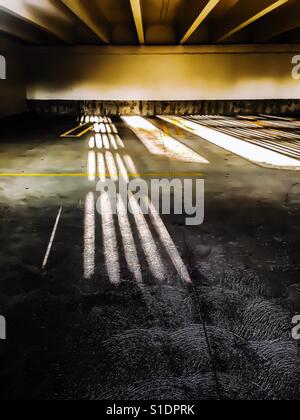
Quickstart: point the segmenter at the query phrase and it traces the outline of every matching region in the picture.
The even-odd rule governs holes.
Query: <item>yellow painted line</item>
[[[85,130],[77,135],[77,136],[74,137],[78,137],[76,138],[81,137],[85,134],[93,129],[93,126],[91,126]]]
[[[60,136],[61,137],[65,137],[67,136],[74,131],[80,128],[81,127],[83,126],[81,125],[78,126],[74,128],[73,128]]]
[[[105,177],[109,179],[111,177],[110,174],[92,173],[34,173],[23,173],[25,174],[17,173],[0,173],[0,177],[20,177],[18,178],[27,177],[67,177],[87,177],[91,176],[100,177]],[[144,174],[140,173],[136,173],[128,174],[128,176],[133,178],[152,177],[181,177],[191,177],[204,176],[204,173],[189,172],[191,173],[167,173],[146,173]],[[120,177],[123,175],[121,173],[117,175]]]
[[[18,173],[0,173],[0,177],[47,177],[82,177],[87,176],[90,174],[78,173],[79,174],[75,173],[26,173],[22,174]]]
[[[83,128],[88,124],[90,124],[91,123],[86,123],[86,124],[80,125],[72,129],[65,133],[60,136],[62,138],[70,137],[77,138],[82,136],[87,133],[87,132],[92,130],[93,126],[94,125],[92,125],[85,129],[83,131],[76,135],[71,135],[71,133],[77,130],[82,127]]]

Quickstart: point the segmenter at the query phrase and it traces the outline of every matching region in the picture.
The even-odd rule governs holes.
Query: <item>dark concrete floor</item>
[[[291,339],[291,320],[300,310],[299,254],[300,244],[300,176],[299,172],[265,169],[235,156],[173,126],[168,127],[172,136],[208,160],[210,164],[193,164],[165,156],[153,156],[121,121],[114,121],[125,147],[117,149],[120,156],[129,155],[139,172],[203,172],[205,177],[206,216],[204,224],[198,227],[185,227],[184,216],[161,216],[190,274],[193,284],[187,285],[179,278],[158,234],[147,215],[146,220],[152,236],[152,265],[157,255],[161,258],[165,276],[164,281],[156,278],[143,250],[143,235],[131,217],[128,222],[137,248],[143,281],[140,285],[130,274],[116,216],[114,220],[117,248],[103,240],[103,225],[100,215],[95,218],[96,238],[95,273],[84,279],[85,264],[92,262],[84,254],[86,245],[87,195],[95,191],[95,181],[84,177],[0,177],[0,243],[0,314],[7,316],[8,340],[0,342],[1,371],[0,376],[0,399],[166,399],[175,400],[234,399],[300,399],[300,359],[299,344]],[[0,128],[1,173],[86,173],[90,133],[79,139],[60,139],[59,135],[75,125],[73,119],[46,119],[27,117]],[[62,213],[46,269],[41,268],[58,211],[62,206]],[[108,265],[120,265],[120,283],[113,285],[110,281],[118,275]],[[166,126],[162,121],[154,120],[157,126]]]

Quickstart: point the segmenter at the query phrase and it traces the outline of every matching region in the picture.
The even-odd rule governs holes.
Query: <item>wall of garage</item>
[[[35,113],[49,115],[61,115],[76,116],[83,114],[94,115],[140,115],[145,117],[159,115],[190,115],[194,114],[207,115],[225,115],[230,116],[239,114],[242,115],[253,115],[264,114],[281,116],[300,117],[300,100],[224,100],[212,101],[208,100],[202,101],[138,101],[134,100],[130,101],[101,101],[47,100],[30,100],[27,104],[29,109]]]
[[[20,45],[15,41],[0,35],[0,55],[4,57],[6,62],[6,80],[0,80],[0,117],[7,116],[24,112],[26,109],[26,89],[25,68],[24,61],[22,58],[22,51]]]
[[[78,47],[26,48],[28,74],[27,97],[31,100],[80,100],[121,101],[132,100],[157,101],[172,100],[176,101],[223,100],[300,99],[300,80],[292,79],[292,57],[300,52],[300,48],[296,46],[264,46],[158,47]]]

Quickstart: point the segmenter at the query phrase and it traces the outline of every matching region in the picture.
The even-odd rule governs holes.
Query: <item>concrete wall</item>
[[[90,47],[30,48],[26,50],[28,73],[27,98],[34,100],[94,100],[105,101],[152,100],[156,101],[171,100],[177,101],[184,100],[238,100],[261,99],[300,99],[300,81],[292,79],[292,57],[300,52],[300,46],[221,46],[217,47]]]
[[[226,115],[230,116],[238,114],[243,115],[252,115],[265,114],[283,116],[300,117],[300,100],[234,100],[204,101],[95,101],[30,100],[27,105],[31,111],[38,114],[51,115],[61,115],[76,116],[84,114],[91,115],[139,115],[144,116],[167,115],[173,114],[180,115],[202,114],[205,115]]]
[[[26,89],[25,70],[24,61],[22,58],[22,50],[18,43],[7,38],[0,34],[0,55],[4,57],[6,61],[6,80],[0,80],[0,117],[7,116],[24,112],[26,109]]]

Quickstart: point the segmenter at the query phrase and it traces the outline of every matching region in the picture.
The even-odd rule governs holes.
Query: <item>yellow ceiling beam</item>
[[[110,43],[110,31],[109,24],[102,19],[99,19],[100,12],[96,13],[91,13],[88,2],[86,3],[81,0],[61,0],[62,3],[75,15],[93,32],[105,43],[108,44]]]
[[[33,6],[28,0],[0,0],[0,8],[10,14],[28,22],[40,28],[59,39],[67,43],[71,43],[74,42],[74,35],[72,29],[72,24],[68,16],[64,12],[64,11],[56,7],[53,3],[48,0],[42,0]]]
[[[201,11],[193,23],[189,28],[185,34],[180,41],[180,45],[186,43],[207,17],[218,4],[219,4],[220,0],[209,0],[207,4]]]
[[[41,38],[41,34],[39,30],[28,25],[21,20],[16,18],[10,14],[3,11],[0,15],[0,32],[2,32],[13,36],[23,41],[34,44],[39,44],[42,42]]]
[[[248,15],[246,19],[241,21],[229,30],[226,31],[222,36],[218,36],[216,42],[221,42],[225,41],[232,36],[265,16],[287,3],[290,0],[278,0],[274,1],[269,1],[261,2],[262,9],[253,11],[253,13],[246,13],[245,16]]]
[[[286,7],[282,12],[269,17],[267,21],[259,23],[255,26],[254,37],[255,42],[265,42],[269,41],[273,38],[280,35],[298,28],[300,27],[300,10],[299,5],[295,2],[291,2],[291,6],[294,8]]]
[[[130,0],[131,7],[134,19],[137,32],[140,44],[145,44],[145,37],[143,23],[141,0]]]

